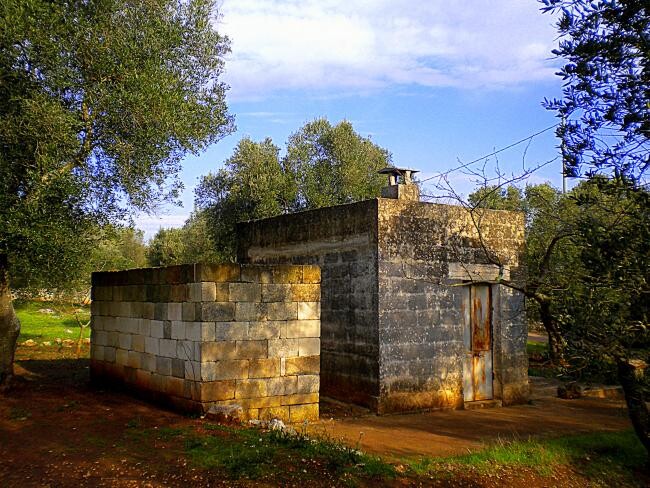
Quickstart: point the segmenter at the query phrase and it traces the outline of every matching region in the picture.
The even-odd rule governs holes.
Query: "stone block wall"
[[[245,263],[275,263],[318,264],[322,270],[321,335],[321,393],[331,397],[376,408],[379,389],[377,310],[377,199],[352,204],[323,208],[240,224],[238,228],[238,261]]]
[[[472,282],[492,282],[494,397],[507,405],[526,401],[528,393],[526,342],[527,330],[522,294],[497,282],[501,278],[521,287],[525,281],[523,254],[525,241],[523,215],[519,213],[487,210],[473,215],[463,207],[381,199],[378,214],[380,382],[380,412],[440,408],[457,408],[463,406],[463,334],[464,286]]]
[[[197,264],[92,274],[93,286],[91,352],[91,374],[94,381],[109,381],[124,385],[148,397],[185,411],[204,412],[214,405],[234,413],[243,419],[262,419],[279,418],[288,423],[318,419],[320,356],[320,269],[316,266],[264,266],[225,264],[221,265]]]

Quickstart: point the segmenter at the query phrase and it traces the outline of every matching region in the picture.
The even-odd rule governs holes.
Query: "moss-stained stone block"
[[[267,358],[268,344],[267,340],[245,340],[236,342],[236,354],[239,359],[250,359]]]
[[[320,355],[312,355],[314,356],[292,357],[285,358],[285,375],[316,375],[320,373]]]
[[[316,284],[291,284],[292,297],[292,301],[297,302],[316,302],[320,301],[320,285]]]
[[[196,265],[197,271],[197,280],[205,282],[232,282],[240,280],[240,265],[234,264],[202,264]]]
[[[237,382],[235,393],[235,399],[242,398],[242,399],[249,398],[256,398],[268,396],[267,389],[268,380],[264,379],[245,379]]]
[[[301,375],[297,376],[297,389],[296,393],[306,394],[309,393],[318,393],[320,385],[320,377],[317,373],[313,375]]]
[[[291,301],[292,297],[291,284],[262,284],[261,287],[261,298],[262,302],[282,302]]]
[[[278,406],[276,407],[263,408],[259,409],[259,420],[265,420],[278,419],[284,422],[289,422],[290,417],[289,410],[289,406]]]
[[[293,405],[289,407],[289,413],[290,411],[289,420],[290,423],[300,423],[306,421],[313,422],[318,421],[319,415],[319,407],[317,403],[313,404],[301,405]]]
[[[249,378],[253,379],[258,378],[263,378],[280,377],[280,358],[263,358],[261,359],[251,359],[249,362]]]
[[[320,266],[312,265],[304,265],[303,268],[303,278],[302,282],[306,284],[314,284],[321,283],[321,270]]]
[[[281,265],[272,267],[272,271],[273,283],[279,284],[282,283],[296,284],[302,282],[302,278],[303,270],[301,266]]]
[[[201,309],[201,321],[220,322],[227,322],[235,320],[235,304],[228,302],[215,302],[213,303],[203,303]]]
[[[267,319],[266,309],[261,305],[265,305],[260,303],[243,302],[239,302],[235,304],[235,321],[258,321]]]
[[[223,361],[209,362],[205,362],[201,363],[201,379],[205,381],[229,380],[236,379],[244,379],[248,378],[248,372],[249,364],[248,360],[221,360]]]
[[[256,283],[229,283],[229,300],[235,302],[261,302],[261,285]]]
[[[200,386],[200,400],[204,402],[219,401],[234,399],[236,383],[234,380],[226,380],[222,381],[202,382]]]
[[[219,341],[240,340],[245,340],[249,338],[248,334],[249,322],[215,322],[215,340]]]
[[[236,341],[231,341],[203,342],[200,344],[201,356],[201,360],[204,362],[232,359],[236,359]]]
[[[297,303],[287,302],[272,302],[270,303],[266,303],[266,319],[271,321],[276,320],[292,320],[297,319]]]
[[[259,322],[250,322],[248,328],[248,338],[252,340],[266,339],[281,338],[285,325],[285,321],[261,321]]]

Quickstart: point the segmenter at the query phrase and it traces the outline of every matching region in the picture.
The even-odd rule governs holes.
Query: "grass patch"
[[[482,473],[488,472],[497,467],[523,467],[532,468],[542,475],[550,475],[557,465],[569,465],[586,476],[595,480],[608,481],[615,479],[631,481],[633,472],[643,468],[647,460],[646,451],[632,430],[622,432],[604,432],[562,437],[553,439],[543,439],[520,441],[498,442],[479,451],[465,455],[442,458],[423,458],[409,464],[410,469],[417,475],[425,475],[438,474],[451,468],[471,467]]]
[[[312,438],[302,434],[290,434],[280,431],[265,432],[257,429],[239,428],[207,424],[206,429],[211,434],[201,436],[193,435],[186,440],[186,452],[193,463],[207,469],[215,468],[224,470],[228,476],[234,479],[242,478],[255,479],[260,477],[293,475],[302,479],[315,478],[324,472],[353,481],[357,478],[393,478],[396,474],[393,466],[376,457],[369,456],[359,451],[328,439]]]
[[[21,342],[31,339],[37,342],[53,342],[56,338],[77,340],[80,332],[78,323],[74,315],[74,310],[81,310],[78,315],[82,322],[86,323],[90,317],[89,307],[66,303],[19,300],[13,304],[21,324],[21,329],[19,340]],[[89,326],[83,333],[83,338],[87,338],[91,335]],[[50,309],[55,313],[43,313],[38,310]]]
[[[546,355],[548,352],[548,345],[545,343],[536,342],[532,341],[527,341],[527,352],[529,356],[534,355]]]

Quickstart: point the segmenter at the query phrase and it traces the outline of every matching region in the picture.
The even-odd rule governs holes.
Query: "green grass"
[[[301,434],[292,435],[278,431],[265,432],[257,429],[238,429],[217,425],[207,425],[212,435],[192,436],[186,440],[186,452],[193,463],[203,468],[213,468],[222,469],[233,479],[243,478],[254,479],[264,476],[276,476],[288,471],[298,473],[302,477],[317,476],[323,469],[338,476],[373,478],[393,478],[396,474],[393,466],[376,457],[365,455],[357,450],[327,439],[311,438]],[[320,469],[308,469],[316,466]]]
[[[479,451],[465,455],[445,458],[423,458],[409,464],[412,471],[418,475],[438,474],[454,467],[470,466],[480,472],[489,472],[497,466],[504,467],[523,467],[532,468],[542,475],[550,475],[557,465],[569,465],[589,478],[605,482],[617,479],[632,482],[633,471],[642,469],[647,461],[647,456],[645,450],[632,430],[622,432],[604,432],[562,437],[553,439],[544,439],[520,441],[499,442]]]
[[[547,354],[548,349],[548,345],[545,343],[536,342],[532,341],[527,341],[527,352],[529,356],[533,354],[539,354],[543,355]]]
[[[57,338],[77,340],[79,336],[79,326],[74,314],[74,310],[80,309],[84,311],[79,314],[79,318],[84,324],[89,320],[90,312],[88,307],[56,302],[28,301],[15,301],[14,306],[17,315],[21,322],[21,332],[19,338],[19,343],[31,339],[37,342],[53,341]],[[42,309],[51,309],[56,312],[49,315],[38,311]],[[90,337],[90,328],[85,328],[83,338]]]

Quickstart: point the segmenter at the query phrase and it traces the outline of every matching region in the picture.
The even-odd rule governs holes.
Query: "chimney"
[[[420,197],[419,188],[412,180],[412,175],[420,171],[417,170],[404,168],[386,167],[377,173],[388,175],[388,186],[381,189],[381,197],[401,200],[418,201]]]

